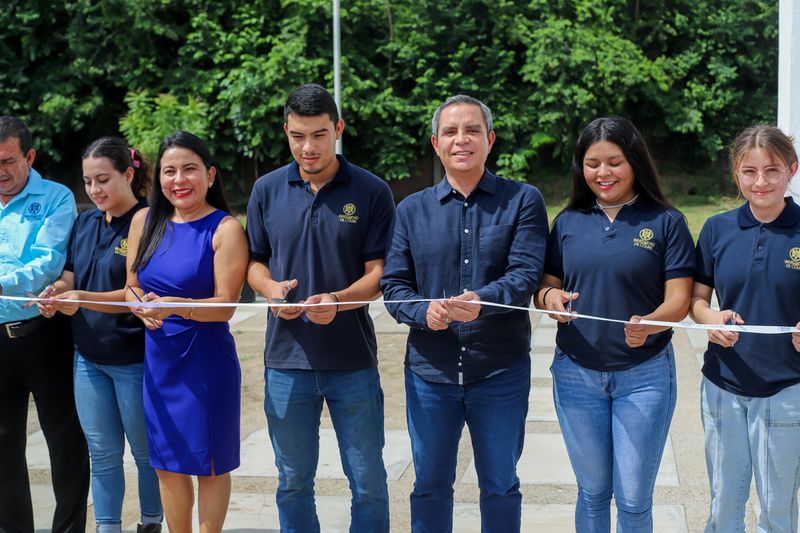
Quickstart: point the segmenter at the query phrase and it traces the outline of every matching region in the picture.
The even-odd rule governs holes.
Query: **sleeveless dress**
[[[158,469],[192,475],[222,474],[238,468],[240,460],[240,394],[241,374],[234,341],[227,322],[199,322],[172,315],[164,320],[161,329],[145,330],[144,403],[152,466]],[[218,210],[200,219],[185,223],[169,222],[163,238],[148,264],[138,270],[138,280],[143,290],[162,296],[174,296],[200,299],[214,296],[214,278],[212,238],[217,226],[228,213]]]

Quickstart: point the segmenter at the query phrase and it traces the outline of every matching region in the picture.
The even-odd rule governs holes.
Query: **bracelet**
[[[190,307],[188,315],[185,317],[183,317],[187,320],[192,320],[192,317],[195,309],[194,307]],[[189,298],[189,300],[192,304],[193,303],[193,299],[191,298]]]
[[[330,294],[336,301],[336,310],[338,313],[339,307],[340,300],[336,294],[331,292],[332,293],[327,293]]]
[[[546,306],[546,297],[550,290],[556,289],[556,287],[550,286],[544,292],[544,293],[541,298],[542,304]]]

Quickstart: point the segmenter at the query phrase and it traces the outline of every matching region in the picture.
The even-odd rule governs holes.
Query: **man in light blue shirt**
[[[67,319],[60,316],[46,321],[34,306],[23,308],[21,302],[0,299],[0,458],[0,531],[27,533],[34,531],[32,506],[25,453],[29,394],[33,394],[41,427],[48,444],[56,506],[52,527],[53,532],[84,533],[89,479],[89,467],[87,449],[74,406],[72,379],[72,340]],[[38,294],[60,275],[65,262],[65,254],[76,213],[75,201],[71,192],[64,186],[44,179],[31,166],[36,156],[27,126],[16,117],[0,116],[0,295],[23,296],[27,293]]]

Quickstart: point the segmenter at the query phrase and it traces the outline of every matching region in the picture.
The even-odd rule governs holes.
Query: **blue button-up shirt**
[[[405,300],[451,296],[468,291],[475,291],[483,301],[529,307],[531,297],[538,286],[543,267],[548,228],[546,211],[541,193],[533,186],[502,179],[486,171],[475,189],[466,199],[445,181],[407,197],[398,207],[394,231],[381,284],[385,300]],[[385,305],[390,313],[400,322],[411,326],[407,344],[406,365],[426,381],[455,384],[466,384],[500,373],[529,357],[531,329],[528,312],[483,306],[477,320],[468,323],[454,322],[444,331],[433,331],[428,328],[426,318],[428,302]]]
[[[76,214],[76,207],[73,195],[65,186],[42,178],[36,170],[30,169],[26,186],[5,205],[0,204],[0,286],[4,295],[24,297],[26,292],[37,294],[47,285],[59,277],[65,262],[67,246]],[[23,309],[21,301],[0,300],[0,324],[32,318],[39,315],[38,309],[34,306]]]

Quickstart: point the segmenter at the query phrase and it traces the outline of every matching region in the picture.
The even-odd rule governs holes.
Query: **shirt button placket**
[[[468,286],[471,278],[470,258],[473,250],[472,247],[473,242],[470,228],[468,210],[470,203],[465,200],[462,205],[461,217],[463,230],[462,235],[462,244],[461,249],[464,254],[463,263],[461,270],[461,286]],[[458,363],[458,384],[463,386],[463,357],[466,347],[461,345]],[[463,336],[467,334],[468,327],[461,327],[457,329],[459,338],[463,343]]]

